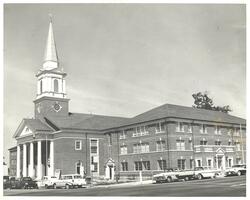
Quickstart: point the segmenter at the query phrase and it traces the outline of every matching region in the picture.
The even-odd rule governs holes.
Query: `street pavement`
[[[104,186],[99,186],[86,188],[72,189],[42,189],[34,190],[36,189],[24,190],[4,190],[4,195],[7,196],[152,196],[184,197],[188,197],[201,196],[206,197],[217,196],[242,197],[246,196],[246,176],[235,176],[233,177],[227,177],[215,179],[211,179],[195,180],[184,182],[178,182],[159,184],[153,184],[148,181],[141,183],[133,183],[119,184]]]

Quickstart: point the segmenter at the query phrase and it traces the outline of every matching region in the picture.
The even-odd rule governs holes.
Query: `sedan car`
[[[217,170],[213,169],[212,169],[209,167],[204,166],[202,167],[195,167],[194,171],[195,175],[195,178],[199,179],[208,178],[215,178],[217,176],[218,172]]]
[[[246,165],[242,164],[237,164],[239,165],[234,165],[231,167],[226,169],[225,174],[225,176],[236,175],[240,176],[246,174]]]
[[[26,189],[31,188],[35,189],[33,188],[37,189],[38,187],[37,183],[32,178],[28,177],[24,177],[19,179],[15,179],[13,176],[10,180],[10,188],[13,189]]]

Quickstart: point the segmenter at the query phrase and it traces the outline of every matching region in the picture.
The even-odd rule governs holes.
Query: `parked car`
[[[10,183],[9,176],[3,176],[3,189],[7,189],[10,188]]]
[[[32,188],[36,188],[37,190],[38,186],[36,182],[37,181],[32,180],[32,178],[28,177],[22,177],[24,178],[17,179],[14,177],[13,176],[10,180],[10,188],[13,189],[21,189],[21,188],[25,189]]]
[[[216,178],[216,177],[219,172],[219,171],[215,169],[211,169],[210,167],[204,166],[202,167],[195,167],[194,171],[195,175],[195,178],[199,179],[208,178]]]
[[[165,172],[157,174],[153,176],[153,182],[158,183],[170,182],[178,180],[178,178],[176,176],[178,171],[179,170],[170,168],[166,170],[165,171]]]
[[[226,169],[225,172],[225,176],[235,175],[239,175],[238,176],[246,174],[246,165],[242,164],[237,164],[239,165],[234,165],[231,167]]]
[[[60,188],[67,188],[65,189],[73,188],[73,184],[69,181],[56,178],[58,177],[52,176],[45,176],[41,179],[43,180],[38,181],[38,183],[36,183],[40,186],[38,187],[45,187],[46,189],[49,188],[55,188],[53,189]]]
[[[81,175],[77,174],[68,174],[66,175],[62,175],[61,178],[62,180],[70,182],[74,185],[74,187],[80,188],[82,187],[86,187],[87,184],[85,178],[84,179]]]

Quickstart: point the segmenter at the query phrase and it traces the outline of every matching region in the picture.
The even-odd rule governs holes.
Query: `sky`
[[[15,146],[16,142],[12,137],[23,118],[30,118],[34,116],[34,100],[36,96],[36,79],[35,75],[42,66],[44,51],[47,37],[49,22],[49,14],[53,14],[53,27],[60,65],[68,75],[66,79],[67,94],[70,99],[70,112],[87,113],[131,117],[166,103],[188,106],[193,106],[192,94],[201,91],[208,91],[209,96],[213,99],[215,105],[230,105],[233,111],[231,115],[246,118],[246,14],[245,5],[233,4],[200,5],[170,4],[51,4],[4,4],[4,10],[4,130],[4,156],[8,159],[8,148]]]

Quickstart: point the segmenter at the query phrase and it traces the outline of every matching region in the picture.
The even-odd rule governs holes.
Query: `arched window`
[[[44,92],[43,91],[43,84],[41,79],[40,84],[40,93]]]
[[[58,94],[58,80],[56,78],[54,81],[54,92],[57,92]]]

